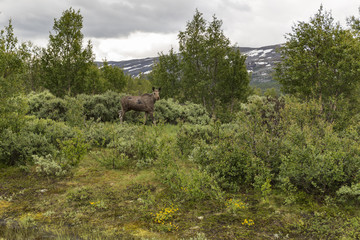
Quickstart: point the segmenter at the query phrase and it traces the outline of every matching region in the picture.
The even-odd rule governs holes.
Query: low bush
[[[127,155],[123,153],[118,153],[120,152],[116,149],[110,149],[102,150],[103,149],[96,151],[92,151],[90,156],[93,158],[103,166],[106,168],[111,169],[124,169],[129,168],[132,164],[132,162]]]
[[[64,99],[58,98],[56,97],[47,90],[39,93],[34,93],[34,92],[28,95],[29,114],[35,116],[39,118],[45,118],[54,120],[59,121],[64,121],[66,117],[67,108],[66,106],[66,102]]]
[[[236,122],[239,126],[237,136],[239,146],[246,147],[256,161],[257,169],[254,174],[253,184],[258,189],[264,188],[267,181],[271,185],[291,190],[297,189],[312,194],[334,194],[341,186],[356,182],[360,176],[359,172],[360,162],[359,154],[360,150],[356,128],[352,128],[347,131],[339,132],[334,129],[334,123],[327,121],[320,102],[316,101],[300,102],[297,98],[288,97],[278,100],[267,97],[251,97],[248,103],[243,105],[242,110],[239,114]],[[251,171],[251,167],[246,169],[246,173]],[[261,173],[261,167],[267,171]]]
[[[186,156],[190,154],[190,153],[199,141],[205,141],[206,143],[210,143],[213,136],[212,128],[209,126],[183,124],[177,134],[177,138],[176,139],[177,145],[180,150],[182,154]]]
[[[117,126],[113,124],[103,123],[104,122],[87,121],[83,129],[84,133],[84,136],[87,142],[92,142],[90,143],[94,146],[103,147],[107,147],[107,146],[110,142],[114,140],[115,136],[116,128]]]
[[[65,161],[66,162],[61,164],[65,165],[69,165],[72,167],[77,166],[87,152],[90,146],[90,144],[85,142],[85,138],[83,136],[82,132],[78,130],[73,138],[68,139],[60,141],[59,139],[59,142],[61,154],[64,156]]]
[[[51,177],[57,176],[55,177],[64,176],[67,174],[67,170],[63,168],[60,164],[55,161],[53,156],[50,154],[45,156],[40,156],[34,155],[33,157],[35,166],[36,166],[35,170],[39,175]]]
[[[161,122],[175,124],[180,123],[178,122],[184,123],[199,124],[204,125],[209,123],[210,119],[209,115],[204,107],[198,104],[187,102],[185,104],[181,104],[171,98],[167,99],[163,99],[156,102],[155,109],[155,113],[156,119]]]
[[[112,91],[108,91],[104,94],[88,95],[83,94],[76,97],[84,103],[84,113],[87,120],[91,119],[98,120],[102,121],[102,122],[118,120],[119,112],[121,109],[121,98],[125,94],[120,94]]]
[[[240,190],[240,186],[247,184],[249,187],[254,181],[254,176],[256,175],[256,171],[259,166],[255,166],[256,162],[248,149],[242,147],[230,140],[221,140],[216,144],[199,144],[192,152],[189,159],[202,166],[203,169],[214,177],[223,190],[237,191]]]
[[[202,105],[189,102],[186,102],[184,106],[184,113],[182,119],[185,123],[186,122],[193,124],[199,124],[204,125],[209,123],[210,121],[210,116]]]
[[[17,133],[10,130],[6,130],[1,134],[0,147],[0,162],[9,165],[25,164],[28,162],[32,162],[32,155],[45,155],[53,153],[57,149],[44,135],[38,134],[24,130]]]
[[[25,132],[29,132],[40,135],[45,136],[49,143],[55,145],[53,146],[59,147],[58,140],[62,140],[74,137],[75,133],[74,129],[63,122],[57,122],[53,120],[49,119],[40,119],[33,117],[28,117],[26,123],[23,128],[24,133]]]
[[[182,115],[183,115],[183,107],[177,102],[170,98],[171,99],[162,99],[156,102],[155,109],[156,109],[155,114],[157,120],[166,123],[170,123],[175,124],[180,120]]]
[[[171,194],[176,198],[184,200],[196,202],[196,201],[212,199],[215,200],[219,200],[219,201],[223,199],[223,193],[221,189],[218,185],[216,181],[210,174],[205,171],[201,170],[195,168],[190,170],[181,168],[177,165],[173,163],[168,164],[168,165],[160,167],[156,170],[156,174],[162,184],[163,183],[170,190],[169,194]]]
[[[343,131],[338,131],[333,127],[337,124],[327,120],[322,111],[320,103],[313,101],[301,103],[293,99],[289,99],[283,113],[284,122],[283,127],[286,131],[282,140],[282,151],[279,177],[297,188],[313,194],[333,194],[344,185],[350,185],[359,181],[360,177],[360,145],[358,141],[359,135],[354,126],[349,127]]]
[[[49,154],[53,154],[59,147],[58,141],[74,137],[75,133],[73,129],[61,122],[56,122],[49,119],[39,119],[32,117],[28,117],[27,120],[22,128],[19,132],[15,132],[9,129],[6,130],[1,133],[0,144],[0,162],[8,165],[25,164],[33,161],[32,155],[45,156]]]
[[[360,205],[360,183],[354,183],[350,186],[342,186],[336,193],[340,201],[345,202],[349,201],[355,204]]]

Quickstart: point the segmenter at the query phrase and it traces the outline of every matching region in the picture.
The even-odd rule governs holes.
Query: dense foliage
[[[348,111],[358,107],[358,101],[360,74],[358,70],[360,67],[360,43],[358,38],[354,37],[351,31],[343,28],[340,24],[335,22],[330,12],[325,11],[321,5],[317,14],[307,22],[300,22],[292,28],[293,32],[286,35],[286,43],[281,47],[280,52],[282,56],[282,61],[277,65],[275,73],[275,78],[281,83],[283,92],[295,95],[307,100],[313,98],[320,99],[322,103],[330,121],[337,117],[335,112],[340,109]],[[352,17],[353,27],[356,27],[356,19]]]
[[[212,21],[208,23],[199,11],[196,11],[192,21],[188,22],[185,31],[180,31],[178,35],[179,43],[179,54],[175,53],[172,48],[167,55],[161,53],[150,77],[155,84],[163,87],[164,97],[171,97],[182,102],[187,101],[191,101],[195,103],[203,104],[210,113],[214,116],[219,112],[224,111],[232,112],[235,106],[238,101],[245,101],[249,93],[249,77],[246,69],[245,58],[236,47],[230,45],[230,41],[224,34],[222,28],[222,21],[218,19],[214,16]]]
[[[84,89],[84,85],[90,68],[93,64],[93,58],[92,47],[90,41],[84,50],[82,46],[84,37],[81,31],[82,27],[82,17],[79,10],[78,12],[71,8],[68,10],[64,11],[62,16],[59,20],[55,19],[53,29],[56,34],[50,34],[48,47],[44,52],[41,59],[41,64],[44,74],[43,79],[44,83],[44,87],[51,90],[55,95],[59,96],[70,95],[80,93]]]

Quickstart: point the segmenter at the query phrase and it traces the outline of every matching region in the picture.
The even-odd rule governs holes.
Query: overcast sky
[[[232,43],[242,47],[258,47],[276,44],[284,42],[284,35],[291,32],[291,27],[299,21],[308,21],[317,11],[322,3],[326,11],[331,11],[334,18],[344,26],[349,15],[359,17],[360,0],[354,0],[205,0],[30,0],[0,0],[0,30],[8,25],[8,19],[12,19],[15,34],[20,41],[30,41],[39,46],[45,47],[48,43],[49,35],[52,30],[55,18],[59,19],[64,11],[72,7],[80,12],[83,17],[83,27],[82,31],[86,40],[90,39],[92,43],[94,52],[97,60],[124,60],[157,56],[159,52],[167,53],[171,46],[177,49],[178,45],[177,34],[185,29],[187,21],[191,21],[196,9],[203,13],[206,20],[211,21],[214,13],[218,19],[223,20],[223,30]]]

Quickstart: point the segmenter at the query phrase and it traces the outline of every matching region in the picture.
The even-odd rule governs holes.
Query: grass
[[[355,206],[346,208],[336,204],[329,199],[325,202],[320,203],[316,199],[301,193],[294,197],[295,201],[285,204],[287,197],[273,189],[265,201],[261,194],[245,189],[237,193],[224,193],[223,199],[203,198],[196,200],[187,197],[186,192],[190,190],[185,187],[175,193],[156,176],[160,169],[157,164],[142,168],[131,165],[124,165],[118,169],[114,169],[99,162],[96,153],[106,153],[107,149],[93,148],[69,176],[58,178],[41,177],[30,171],[25,171],[19,167],[7,167],[1,169],[0,180],[0,239],[171,239],[355,239],[359,237],[360,224],[359,209]],[[178,126],[160,126],[157,128],[145,127],[143,131],[156,131],[149,133],[159,136],[167,135],[169,144],[175,139]],[[184,161],[175,154],[170,158],[186,173],[194,167],[193,163]]]

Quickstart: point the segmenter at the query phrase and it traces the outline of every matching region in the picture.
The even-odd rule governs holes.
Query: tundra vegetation
[[[106,64],[100,69],[91,64],[91,42],[82,51],[81,41],[72,41],[77,47],[52,63],[51,49],[38,49],[29,43],[18,44],[11,22],[1,31],[0,42],[0,116],[0,239],[270,239],[360,239],[360,123],[358,114],[360,47],[359,37],[360,21],[356,16],[349,17],[347,29],[334,22],[330,14],[321,8],[310,21],[297,23],[280,50],[284,58],[275,71],[275,78],[283,85],[283,95],[271,90],[261,93],[248,87],[248,76],[243,77],[243,56],[231,47],[221,31],[221,21],[215,18],[208,24],[197,10],[194,18],[179,35],[180,56],[171,51],[168,55],[161,54],[151,79],[133,79],[118,69]],[[154,113],[158,125],[142,124],[143,113],[129,112],[121,125],[118,116],[122,97],[150,92],[152,84],[162,88],[162,99],[156,102]],[[54,25],[55,34],[51,34],[48,48],[61,49],[61,39],[71,23],[80,30],[82,17],[70,7]],[[84,57],[70,62],[85,61],[68,71],[65,58],[73,53]],[[77,38],[82,38],[81,32],[73,31]]]

